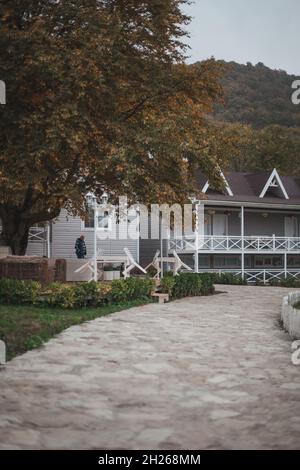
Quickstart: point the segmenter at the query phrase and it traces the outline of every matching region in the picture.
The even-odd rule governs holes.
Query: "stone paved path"
[[[162,306],[150,305],[135,308],[68,329],[41,349],[30,352],[11,361],[0,375],[0,448],[51,449],[55,448],[126,449],[242,449],[246,448],[273,449],[300,448],[300,368],[291,364],[290,339],[280,328],[278,323],[281,299],[287,290],[278,288],[218,286],[224,293],[206,298],[185,299]]]

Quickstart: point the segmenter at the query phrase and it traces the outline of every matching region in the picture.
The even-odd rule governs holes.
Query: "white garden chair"
[[[130,277],[130,272],[135,268],[139,269],[139,270],[145,274],[147,274],[147,271],[138,264],[135,260],[131,253],[127,247],[125,247],[124,250],[125,253],[127,258],[127,262],[126,262],[124,267],[123,274],[124,278],[126,278]]]
[[[95,263],[94,259],[90,259],[83,265],[74,271],[74,273],[81,273],[87,270],[89,270],[91,273],[91,278],[87,281],[90,282],[94,280],[94,269]],[[97,278],[98,280],[101,274],[101,273],[97,268]]]
[[[160,257],[159,259],[160,252],[161,251],[157,250],[153,258],[153,259],[145,268],[146,272],[152,265],[156,270],[157,271],[156,274],[154,275],[154,279],[158,279],[160,276],[161,271],[160,262]]]
[[[187,265],[188,264],[183,263],[183,262],[178,255],[174,249],[173,253],[173,257],[174,255],[175,261],[173,267],[173,273],[174,275],[178,275],[179,274],[178,271],[183,268],[189,270],[187,271],[192,271],[192,268]]]

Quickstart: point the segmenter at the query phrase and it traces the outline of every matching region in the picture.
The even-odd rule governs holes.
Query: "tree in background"
[[[264,169],[269,170],[275,168],[283,174],[290,175],[300,175],[300,128],[289,128],[277,125],[270,125],[256,132],[255,141],[256,139],[256,150],[254,167],[257,169]]]
[[[232,154],[226,159],[227,167],[232,170],[236,171],[251,172],[257,172],[271,170],[275,168],[283,175],[294,175],[296,176],[300,174],[300,128],[289,128],[277,125],[270,125],[260,129],[254,129],[250,126],[237,123],[233,124],[223,123],[219,125],[223,134],[227,135],[231,141]]]
[[[108,191],[113,197],[119,194],[129,194],[133,200],[144,202],[169,202],[185,200],[191,191],[196,191],[194,177],[195,168],[200,167],[218,179],[216,168],[221,153],[222,139],[218,141],[213,124],[207,124],[206,116],[220,96],[219,78],[222,66],[209,59],[198,67],[184,65],[186,50],[183,39],[189,18],[183,14],[181,9],[188,0],[54,0],[8,0],[0,4],[0,61],[1,77],[7,85],[7,105],[1,108],[0,131],[0,217],[2,221],[2,238],[11,248],[14,254],[25,254],[30,226],[39,222],[56,218],[64,206],[73,214],[83,213],[86,191]]]

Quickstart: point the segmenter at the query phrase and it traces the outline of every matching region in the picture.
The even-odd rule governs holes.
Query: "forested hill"
[[[225,74],[222,82],[224,87],[225,95],[225,105],[216,109],[216,119],[229,122],[238,122],[251,125],[254,128],[262,128],[269,125],[275,124],[287,127],[300,127],[300,106],[294,105],[291,101],[292,90],[291,86],[294,80],[298,78],[281,70],[273,70],[260,63],[254,66],[250,63],[243,65],[233,62],[225,62],[221,61],[225,64]]]

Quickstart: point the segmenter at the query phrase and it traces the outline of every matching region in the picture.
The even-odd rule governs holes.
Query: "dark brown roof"
[[[237,172],[229,172],[225,173],[225,177],[230,188],[234,196],[229,196],[225,190],[223,193],[211,190],[206,194],[207,200],[245,202],[267,204],[282,204],[289,205],[300,204],[300,178],[291,176],[280,177],[283,185],[290,199],[286,199],[283,195],[279,197],[267,194],[262,198],[259,197],[268,180],[272,173],[272,171],[255,173]],[[199,186],[202,190],[207,180],[207,179],[203,174],[199,175]]]

